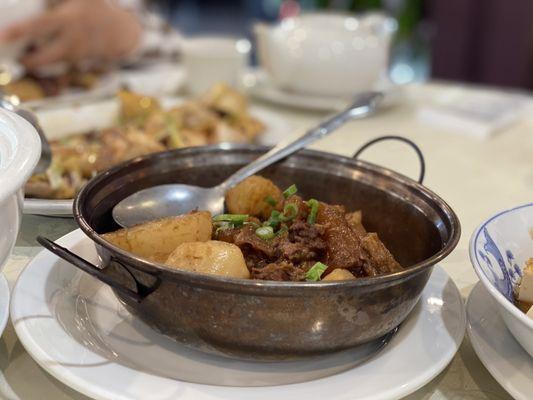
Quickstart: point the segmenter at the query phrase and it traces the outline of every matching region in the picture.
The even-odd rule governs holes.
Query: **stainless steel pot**
[[[41,243],[67,260],[111,286],[130,312],[158,331],[182,343],[204,351],[239,358],[264,360],[293,359],[340,351],[380,338],[401,324],[416,304],[435,264],[448,255],[458,243],[460,232],[459,220],[449,206],[437,195],[413,180],[382,167],[332,154],[304,150],[264,171],[263,175],[272,179],[282,187],[296,183],[303,197],[314,197],[329,203],[345,205],[348,210],[363,210],[365,227],[370,231],[376,231],[401,264],[407,267],[404,271],[382,277],[358,279],[353,281],[319,283],[277,282],[231,279],[180,271],[141,259],[106,242],[99,234],[119,229],[110,214],[113,206],[127,196],[141,189],[158,184],[178,182],[209,186],[216,184],[237,169],[263,153],[267,148],[253,146],[221,146],[182,149],[140,157],[101,174],[89,182],[74,200],[74,216],[80,227],[95,244],[103,264],[98,268],[51,242],[41,239]]]

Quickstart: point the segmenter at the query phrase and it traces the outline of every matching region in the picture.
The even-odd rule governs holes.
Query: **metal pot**
[[[41,241],[45,246],[112,287],[130,312],[158,331],[186,345],[208,352],[232,357],[261,360],[293,359],[341,351],[380,338],[401,324],[416,304],[435,264],[449,254],[458,242],[460,234],[459,220],[449,206],[438,196],[417,182],[387,169],[345,157],[316,151],[301,151],[261,173],[282,187],[296,183],[303,197],[314,197],[329,203],[345,205],[349,211],[362,209],[367,230],[376,232],[402,265],[407,267],[404,271],[390,275],[339,282],[308,283],[296,282],[274,282],[223,278],[177,270],[149,262],[124,251],[103,240],[100,234],[118,229],[111,215],[113,206],[127,196],[143,188],[164,183],[181,182],[207,186],[214,185],[243,165],[262,154],[267,148],[253,146],[221,146],[175,150],[141,157],[105,172],[90,181],[74,200],[74,216],[80,227],[95,244],[102,261],[98,268],[53,243]]]

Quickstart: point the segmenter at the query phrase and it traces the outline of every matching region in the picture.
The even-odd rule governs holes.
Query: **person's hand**
[[[134,13],[120,7],[111,0],[68,0],[58,6],[34,18],[11,26],[0,33],[0,44],[20,39],[28,40],[33,46],[33,50],[24,56],[21,61],[29,69],[34,69],[58,62],[64,62],[75,64],[85,61],[96,61],[111,62],[125,57],[140,44],[142,32],[142,27]]]

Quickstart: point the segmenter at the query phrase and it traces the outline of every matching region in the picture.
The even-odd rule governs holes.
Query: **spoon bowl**
[[[150,220],[154,220],[165,216],[178,215],[193,209],[210,210],[213,215],[222,214],[224,207],[224,195],[225,191],[224,187],[219,186],[208,188],[184,184],[166,184],[145,189],[135,193],[125,199],[120,203],[120,207],[114,207],[112,214],[114,219],[122,226],[130,226],[137,225]],[[127,215],[127,222],[120,222],[122,215]]]

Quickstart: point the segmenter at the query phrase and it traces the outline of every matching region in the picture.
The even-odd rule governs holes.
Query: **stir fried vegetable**
[[[26,196],[53,199],[72,198],[86,182],[96,174],[119,163],[145,154],[189,146],[198,146],[222,142],[250,142],[264,130],[264,125],[249,113],[246,99],[239,93],[225,85],[216,85],[203,96],[167,110],[164,109],[157,99],[126,91],[119,92],[117,96],[120,103],[120,114],[116,126],[101,131],[68,137],[51,143],[53,160],[52,165],[46,173],[33,176],[26,185]]]

